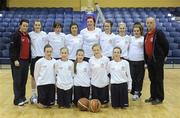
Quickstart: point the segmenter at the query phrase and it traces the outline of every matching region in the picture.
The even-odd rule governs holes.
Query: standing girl
[[[50,106],[54,104],[55,98],[55,76],[54,65],[56,62],[56,60],[52,58],[52,48],[48,43],[46,46],[45,44],[44,50],[45,56],[40,59],[35,63],[35,67],[34,76],[36,82],[38,94],[38,106],[41,108],[45,108]]]
[[[133,28],[133,32],[134,36],[131,39],[129,50],[129,59],[130,69],[132,80],[132,89],[131,94],[133,95],[132,100],[138,100],[141,95],[142,88],[143,84],[144,74],[145,74],[144,63],[144,44],[143,29],[142,25],[138,22],[134,24]]]
[[[111,81],[110,79],[111,87],[111,97],[112,107],[115,108],[121,108],[128,107],[128,90],[131,90],[132,85],[131,84],[131,79],[129,65],[128,61],[121,59],[121,49],[119,47],[115,47],[113,50],[113,60],[109,62],[108,67],[109,72],[111,75]]]
[[[83,61],[84,57],[84,50],[82,49],[78,49],[76,53],[76,59],[74,63],[74,102],[77,106],[77,101],[81,98],[85,97],[85,98],[89,99],[90,89],[90,72],[89,63],[85,61]]]
[[[107,56],[111,61],[112,57],[111,59],[112,54],[112,51],[114,47],[114,41],[116,36],[113,32],[112,34],[112,25],[113,25],[112,21],[108,20],[106,20],[103,27],[104,27],[104,32],[101,33],[100,38],[100,44],[102,48],[103,55]]]
[[[73,66],[74,66],[72,61],[68,59],[68,55],[69,53],[68,48],[63,47],[63,48],[60,49],[60,59],[58,60],[57,61],[55,65],[55,72],[57,76],[56,75],[57,80],[56,84],[57,88],[57,104],[60,106],[58,107],[62,107],[69,108],[71,105],[72,99],[72,95],[73,79]]]
[[[49,32],[47,38],[47,40],[49,43],[53,48],[53,58],[58,59],[59,59],[59,49],[60,49],[65,46],[65,35],[66,34],[62,33],[63,26],[62,24],[58,22],[54,22],[53,27],[54,32]]]
[[[119,35],[117,35],[117,37],[115,39],[115,46],[120,47],[122,50],[121,58],[122,56],[122,58],[127,60],[128,58],[128,52],[130,40],[130,38],[126,33],[127,27],[126,29],[126,24],[123,22],[122,21],[119,25]]]
[[[107,75],[108,74],[107,71],[107,65],[109,61],[109,57],[108,59],[107,57],[102,55],[101,53],[102,49],[101,51],[101,46],[98,44],[94,44],[92,48],[94,55],[94,56],[90,58],[89,62],[91,71],[91,77],[92,93],[92,99],[99,99],[103,107],[106,107],[109,101],[109,79]]]
[[[73,62],[76,58],[76,52],[77,50],[82,48],[83,40],[82,41],[82,37],[79,33],[78,35],[78,25],[75,23],[71,23],[70,26],[70,32],[71,34],[66,35],[65,38],[65,45],[69,50],[69,59],[73,60]]]
[[[84,59],[85,61],[89,61],[90,57],[93,56],[92,50],[91,49],[94,44],[98,44],[99,42],[100,35],[101,33],[101,29],[95,27],[95,22],[96,24],[95,18],[91,16],[87,17],[87,28],[86,28],[82,30],[81,30],[80,34],[82,35],[83,39],[83,48],[85,52],[85,56]]]

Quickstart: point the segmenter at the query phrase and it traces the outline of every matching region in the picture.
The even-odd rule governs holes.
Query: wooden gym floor
[[[86,112],[82,112],[80,111],[76,108],[64,109],[60,109],[55,106],[53,108],[49,109],[39,109],[34,105],[28,104],[22,107],[15,106],[12,104],[13,99],[13,95],[12,82],[11,73],[10,69],[0,69],[0,118],[180,118],[180,69],[165,69],[165,99],[163,104],[158,105],[154,106],[150,104],[144,103],[144,100],[149,97],[149,85],[150,83],[147,76],[147,70],[146,73],[143,89],[142,94],[143,92],[141,99],[138,101],[132,101],[131,98],[133,96],[129,95],[130,108],[129,106],[127,109],[114,109],[110,107],[108,108],[102,108],[100,112],[96,113]],[[30,75],[28,80],[27,87],[27,97],[28,99],[31,95],[30,79]]]

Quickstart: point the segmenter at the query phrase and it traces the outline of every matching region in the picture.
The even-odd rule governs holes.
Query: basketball
[[[88,111],[89,107],[89,100],[86,98],[81,98],[80,100],[79,98],[77,105],[80,111]]]
[[[89,105],[89,109],[90,111],[96,113],[94,112],[99,112],[101,107],[101,102],[97,99],[92,99],[91,101],[90,99]]]

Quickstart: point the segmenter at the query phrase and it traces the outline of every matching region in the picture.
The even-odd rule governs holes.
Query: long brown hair
[[[74,73],[77,74],[77,62],[78,64],[77,60],[78,61],[76,57],[76,60],[74,62]],[[83,52],[84,54],[84,50],[82,49],[78,49],[76,52],[76,56],[78,53],[79,52]]]

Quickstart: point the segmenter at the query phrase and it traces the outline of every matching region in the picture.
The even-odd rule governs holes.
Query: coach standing
[[[151,84],[150,85],[150,94],[151,94],[150,98],[146,99],[145,101],[146,103],[150,102],[153,104],[151,105],[156,105],[162,103],[164,99],[164,87],[163,83],[164,77],[164,63],[165,59],[168,54],[169,46],[168,42],[163,32],[162,31],[157,29],[155,19],[151,17],[148,17],[146,21],[147,29],[148,32],[146,34],[144,40],[144,51],[145,61],[147,64],[148,71]]]
[[[13,34],[12,33],[11,39],[9,52],[10,54],[11,67],[13,80],[14,99],[14,105],[23,106],[27,101],[25,96],[26,90],[26,86],[28,75],[30,59],[31,59],[30,54],[31,56],[30,42],[30,38],[27,32],[28,31],[28,27],[29,21],[25,19],[21,20],[20,22],[18,31]]]

